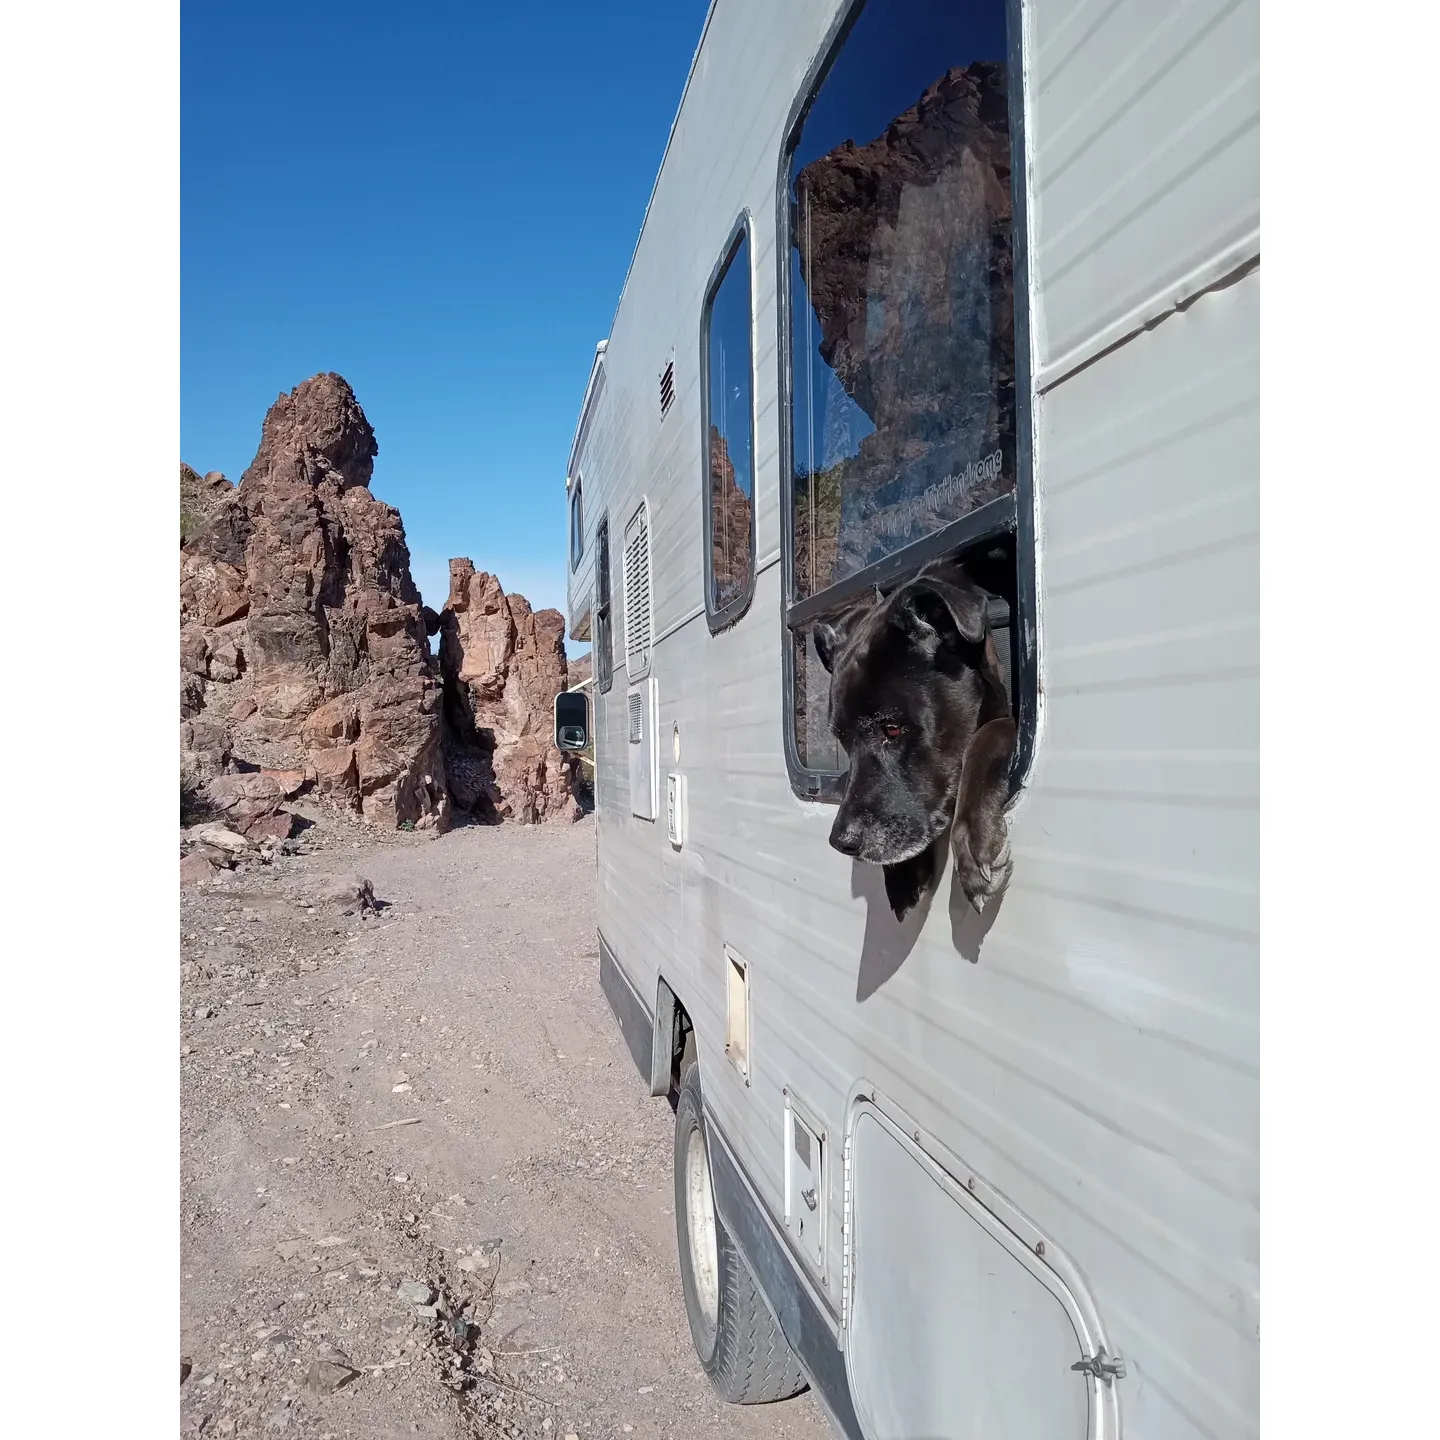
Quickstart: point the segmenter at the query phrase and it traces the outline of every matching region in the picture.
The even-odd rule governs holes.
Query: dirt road
[[[670,1108],[645,1096],[598,987],[593,899],[594,831],[589,820],[570,827],[464,829],[438,839],[401,836],[382,844],[325,821],[306,834],[313,851],[228,876],[222,889],[182,892],[182,1354],[182,1434],[341,1437],[625,1437],[648,1440],[744,1436],[829,1440],[830,1431],[809,1394],[777,1406],[743,1409],[717,1403],[693,1355],[681,1298],[672,1212]],[[331,878],[353,872],[369,877],[384,908],[375,916],[346,915],[323,897]]]

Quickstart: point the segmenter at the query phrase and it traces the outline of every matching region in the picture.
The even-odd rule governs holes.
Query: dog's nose
[[[830,836],[830,844],[842,854],[852,857],[859,855],[862,844],[862,835],[859,827],[851,821],[838,817]]]

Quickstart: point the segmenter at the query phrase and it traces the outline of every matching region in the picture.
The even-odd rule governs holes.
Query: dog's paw
[[[1003,717],[978,728],[967,747],[961,781],[961,791],[952,836],[956,878],[973,908],[981,913],[987,900],[1001,892],[1010,878],[1012,864],[1006,812],[1008,793],[1008,773],[1016,736],[1014,719]]]
[[[983,913],[986,901],[1004,891],[1014,869],[1008,835],[1002,833],[997,841],[992,837],[978,845],[967,827],[957,826],[953,836],[954,875],[967,900],[977,913]]]
[[[998,853],[992,858],[982,861],[979,867],[982,875],[988,883],[998,876],[1002,882],[1008,877],[1013,867],[1009,837],[1006,834]]]

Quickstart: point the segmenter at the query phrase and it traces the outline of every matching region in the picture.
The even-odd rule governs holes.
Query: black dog
[[[884,866],[887,896],[898,919],[915,905],[934,877],[937,845],[949,831],[958,881],[976,911],[1005,885],[1011,861],[1004,812],[1016,732],[986,614],[987,596],[954,561],[934,562],[884,600],[872,594],[814,630],[816,651],[831,676],[831,728],[850,758],[847,786],[829,840],[836,850],[862,861]]]

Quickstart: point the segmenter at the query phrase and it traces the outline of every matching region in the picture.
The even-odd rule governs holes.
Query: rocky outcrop
[[[979,463],[1014,432],[1014,322],[1009,139],[1005,68],[996,62],[979,61],[946,73],[874,140],[859,147],[849,140],[801,169],[795,183],[804,223],[796,225],[793,240],[820,335],[818,351],[854,408],[829,398],[813,458],[816,504],[796,510],[796,571],[811,575],[813,591],[1012,487],[1013,459],[986,470]]]
[[[440,688],[430,664],[426,628],[399,513],[368,490],[377,446],[372,428],[348,384],[338,375],[322,373],[277,399],[265,418],[259,450],[237,487],[210,485],[202,521],[181,549],[181,717],[223,717],[236,735],[289,748],[317,788],[377,825],[443,826],[449,809],[441,743]]]
[[[265,418],[259,450],[238,485],[182,467],[181,644],[182,775],[208,811],[249,842],[286,839],[292,832],[287,803],[307,791],[384,826],[444,826],[455,808],[481,819],[536,822],[577,816],[572,762],[552,745],[553,699],[567,684],[563,615],[553,609],[537,612],[467,560],[452,560],[450,598],[441,614],[423,605],[412,579],[401,516],[370,493],[376,437],[349,385],[337,375],[318,375],[278,399]],[[426,637],[439,637],[439,675]]]
[[[182,462],[180,469],[180,529],[182,546],[197,536],[213,512],[233,488],[227,478],[220,472],[210,472],[202,476]]]
[[[228,728],[220,722],[198,714],[192,718],[182,718],[180,729],[181,759],[181,772],[196,785],[232,771],[232,740]]]
[[[556,610],[533,611],[523,596],[505,594],[497,577],[476,569],[468,559],[451,559],[449,599],[440,617],[440,663],[444,683],[447,771],[452,799],[458,808],[484,819],[513,819],[528,823],[575,818],[580,812],[573,791],[572,765],[552,744],[553,697],[568,685],[563,616]]]
[[[180,561],[181,681],[181,720],[193,719],[206,708],[210,680],[225,683],[237,679],[244,669],[244,623],[250,603],[244,567],[249,524],[234,487],[219,471],[200,477],[193,469],[181,464],[181,557]]]
[[[585,682],[591,679],[593,674],[593,652],[589,652],[574,659],[567,658],[567,679],[568,687],[573,689],[579,687]]]

